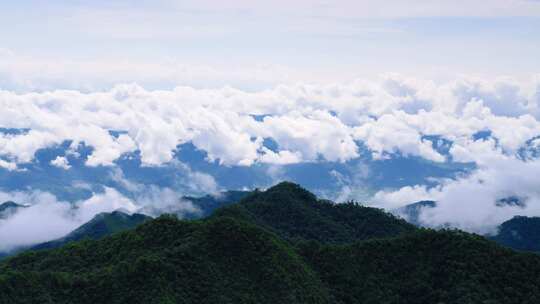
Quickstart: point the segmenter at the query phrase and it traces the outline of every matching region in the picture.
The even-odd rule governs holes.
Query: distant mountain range
[[[102,213],[98,214],[88,222],[79,227],[64,237],[33,246],[29,249],[34,250],[56,248],[71,242],[87,239],[95,240],[119,232],[132,229],[146,221],[151,219],[151,217],[141,214],[128,214],[121,211],[115,211],[111,213]]]
[[[487,235],[486,237],[491,239],[502,245],[516,250],[537,252],[540,253],[540,217],[535,217],[517,216],[499,225],[496,235]],[[402,217],[412,224],[418,226],[422,226],[420,219],[420,214],[425,210],[431,208],[435,208],[437,205],[435,201],[421,201],[399,208],[393,212]],[[495,204],[523,207],[523,201],[515,197],[498,200]]]
[[[402,303],[407,304],[456,303],[537,303],[540,299],[540,255],[516,252],[483,237],[455,230],[435,230],[419,228],[383,211],[353,203],[337,204],[322,200],[295,184],[282,183],[265,191],[255,191],[238,202],[219,209],[205,219],[185,221],[171,216],[162,216],[153,220],[144,220],[136,228],[96,240],[78,241],[56,249],[30,251],[0,262],[0,303],[289,303]]]
[[[29,206],[18,204],[12,201],[7,201],[1,204],[0,205],[0,220],[9,218],[11,216],[21,209]]]
[[[314,239],[320,241],[335,243],[345,243],[366,238],[393,236],[401,232],[411,231],[411,224],[418,227],[423,226],[419,218],[422,211],[428,208],[436,208],[436,201],[420,201],[397,209],[392,212],[407,221],[400,220],[381,210],[361,206],[354,203],[335,204],[330,201],[320,200],[304,189],[290,192],[304,197],[296,198],[287,193],[264,192],[264,198],[273,195],[269,204],[260,199],[261,191],[225,191],[215,195],[207,195],[199,197],[185,196],[181,199],[192,202],[202,213],[188,215],[185,219],[197,219],[211,216],[215,210],[219,209],[213,216],[230,216],[243,220],[252,220],[256,218],[256,223],[276,233],[284,238]],[[119,232],[131,229],[152,218],[142,214],[129,214],[118,210],[113,212],[97,214],[93,219],[79,227],[62,238],[34,245],[28,248],[21,248],[11,253],[0,253],[0,258],[29,249],[34,250],[56,248],[71,242],[87,239],[98,239]],[[485,236],[504,246],[523,251],[540,252],[540,217],[530,217],[518,216],[501,224],[496,235]],[[0,205],[0,219],[5,219],[13,215],[19,210],[28,206],[9,201]],[[293,198],[308,205],[283,203],[275,205],[274,201],[290,202]],[[309,215],[300,220],[295,214],[300,214],[308,211]],[[517,199],[509,199],[510,204],[519,206]],[[284,195],[287,199],[278,199],[277,195]],[[259,204],[249,204],[256,199]],[[295,236],[288,235],[295,230]],[[273,216],[280,217],[278,221]],[[360,229],[354,225],[361,225]],[[279,222],[281,226],[275,226]]]

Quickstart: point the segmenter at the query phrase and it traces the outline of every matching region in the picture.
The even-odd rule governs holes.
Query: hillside
[[[55,248],[59,247],[68,243],[85,239],[98,239],[119,232],[135,228],[135,227],[152,218],[142,214],[134,214],[130,215],[120,211],[115,211],[110,213],[101,213],[96,215],[93,219],[79,227],[64,237],[51,241],[32,246],[30,249],[36,250],[40,249]]]
[[[214,216],[228,216],[252,222],[266,228],[287,239],[306,240],[314,240],[326,243],[347,243],[364,239],[394,236],[415,231],[415,227],[407,222],[379,209],[365,207],[355,203],[336,204],[325,200],[320,200],[313,194],[293,183],[283,182],[263,192],[256,191],[244,198],[237,204],[217,210]]]
[[[500,244],[517,250],[526,251],[540,252],[540,217],[533,217],[517,216],[499,225],[498,234],[490,238]]]
[[[372,240],[345,246],[323,246],[312,243],[307,244],[300,250],[323,281],[330,288],[338,303],[390,303],[413,304],[453,303],[460,304],[492,303],[511,304],[540,303],[540,256],[532,254],[521,254],[502,247],[481,237],[458,231],[444,231],[422,230],[415,233],[396,238],[383,240]]]
[[[133,230],[118,234],[101,240],[80,242],[55,250],[24,253],[0,265],[0,303],[214,303],[331,303],[330,298],[316,275],[288,244],[260,228],[228,218],[219,218],[202,222],[187,222],[164,216],[146,223]]]
[[[379,210],[351,204],[337,205],[320,200],[297,185],[282,183],[263,192],[258,191],[236,204],[221,209],[213,216],[203,220],[183,221],[167,215],[145,222],[134,229],[100,239],[74,242],[57,249],[27,252],[0,263],[0,303],[266,303],[357,303],[450,304],[477,303],[532,304],[540,301],[540,255],[515,252],[482,237],[459,231],[418,229]],[[290,217],[299,221],[296,226]],[[377,226],[387,224],[392,228]]]

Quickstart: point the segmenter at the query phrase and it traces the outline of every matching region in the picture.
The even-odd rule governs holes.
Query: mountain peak
[[[282,182],[264,191],[255,191],[237,204],[220,209],[214,216],[227,216],[253,222],[270,230],[287,239],[300,240],[315,240],[327,243],[345,243],[355,240],[394,236],[416,230],[414,226],[381,210],[362,206],[353,203],[345,204],[338,204],[325,200],[319,200],[315,195],[296,184],[288,182]]]
[[[1,204],[0,205],[0,219],[5,219],[9,217],[15,213],[21,208],[25,208],[29,206],[18,204],[12,201],[7,201]]]
[[[5,210],[9,208],[15,208],[26,207],[26,206],[18,204],[12,201],[7,201],[1,204],[0,205],[0,212]]]
[[[299,185],[288,181],[284,181],[269,188],[265,191],[260,192],[256,191],[254,196],[258,199],[286,200],[285,201],[297,200],[305,202],[316,202],[317,198],[314,194],[305,189]],[[250,198],[248,195],[248,199]]]

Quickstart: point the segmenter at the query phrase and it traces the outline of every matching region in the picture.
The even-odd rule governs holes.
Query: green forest
[[[0,262],[0,303],[301,303],[438,303],[531,304],[540,302],[540,255],[518,252],[501,246],[483,237],[456,230],[434,230],[418,228],[381,210],[362,206],[356,203],[336,204],[322,200],[294,183],[281,183],[265,191],[255,191],[234,204],[218,209],[209,218],[194,220],[178,220],[175,216],[165,215],[153,220],[145,220],[134,229],[120,232],[98,240],[83,240],[69,243],[59,248],[28,251]]]

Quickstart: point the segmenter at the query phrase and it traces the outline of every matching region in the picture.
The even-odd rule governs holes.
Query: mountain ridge
[[[455,230],[434,230],[415,227],[385,212],[355,204],[338,205],[318,198],[296,184],[281,184],[264,191],[256,191],[236,204],[222,208],[206,219],[184,221],[168,214],[146,221],[134,229],[113,234],[102,239],[73,242],[56,249],[27,252],[0,262],[0,303],[135,303],[328,303],[345,304],[360,303],[447,304],[480,303],[531,304],[540,301],[540,255],[511,251],[481,236]],[[356,235],[347,227],[342,227],[345,238],[328,238],[328,234],[317,235],[327,228],[335,228],[334,224],[353,225],[347,222],[358,213],[377,212],[378,224],[382,217],[400,227],[412,227],[410,231],[393,230],[380,234],[378,230],[362,230],[366,225],[359,225],[360,232]],[[289,226],[288,210],[304,221],[307,227]],[[323,222],[323,230],[307,231],[315,228],[321,218],[331,223]],[[372,224],[368,218],[360,218],[362,222]],[[314,221],[301,217],[316,216]]]

